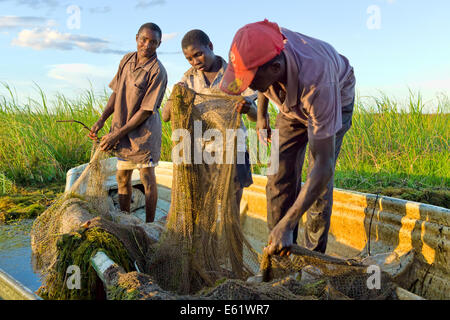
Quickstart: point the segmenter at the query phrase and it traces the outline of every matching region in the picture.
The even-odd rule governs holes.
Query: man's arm
[[[241,93],[242,100],[238,101],[235,105],[235,110],[240,113],[242,114],[246,114],[248,119],[253,122],[256,122],[257,118],[257,107],[255,103],[255,101],[257,98],[257,92],[249,88],[248,88]]]
[[[288,252],[293,242],[293,231],[302,216],[316,200],[321,194],[332,177],[333,173],[335,146],[335,135],[324,139],[316,139],[313,137],[309,137],[309,146],[311,154],[314,159],[313,167],[308,177],[292,207],[288,210],[286,214],[273,229],[269,237],[269,254],[273,254],[278,252],[282,255]]]
[[[147,119],[152,113],[152,111],[141,109],[132,116],[132,117],[123,127],[108,134],[103,137],[100,144],[100,148],[104,151],[108,151],[108,150],[112,149],[119,140],[135,129]]]
[[[258,96],[257,101],[258,99],[257,110],[256,131],[259,138],[261,142],[267,145],[267,143],[271,141],[270,136],[271,138],[270,118],[268,114],[268,109],[269,99],[262,93],[258,92]],[[261,130],[267,130],[265,131],[260,131]]]
[[[90,131],[89,136],[91,139],[96,140],[98,131],[104,126],[104,124],[109,117],[113,114],[114,110],[115,100],[116,96],[115,92],[113,92],[108,100],[107,104],[101,116],[98,121],[94,124]]]
[[[130,59],[133,53],[129,53],[124,56],[120,62],[116,74],[110,83],[109,86],[113,91],[101,116],[91,129],[89,136],[91,139],[96,140],[98,131],[104,126],[104,124],[114,111],[114,108],[116,96],[117,85],[120,78],[122,68]]]
[[[235,105],[235,109],[238,113],[245,114],[246,114],[250,121],[256,122],[257,118],[257,108],[254,102],[251,98],[247,97],[242,97],[242,100],[238,101]]]
[[[171,117],[171,112],[172,104],[171,99],[168,99],[165,104],[162,110],[161,115],[163,121],[166,122],[170,121]]]
[[[249,111],[247,112],[247,116],[250,121],[255,122],[257,121],[257,107],[254,101],[252,101],[250,105]]]
[[[263,93],[259,92],[258,93],[257,102],[258,100],[257,109],[257,117],[263,119],[261,118],[266,118],[268,115],[268,104],[269,100],[268,99]]]

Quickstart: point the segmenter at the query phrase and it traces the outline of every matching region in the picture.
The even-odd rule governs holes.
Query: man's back
[[[283,53],[286,60],[286,68],[287,80],[285,97],[281,97],[275,85],[270,86],[264,95],[275,103],[281,112],[288,118],[297,120],[308,128],[309,134],[323,139],[336,133],[341,127],[341,115],[343,107],[351,104],[354,98],[354,92],[355,80],[352,68],[349,63],[348,59],[341,55],[328,43],[281,27],[281,33],[285,39]]]
[[[352,102],[354,95],[355,80],[352,67],[346,57],[338,53],[333,46],[326,42],[297,32],[294,32],[285,28],[281,28],[282,34],[287,38],[286,45],[286,49],[294,53],[301,75],[299,79],[302,86],[307,87],[314,85],[319,86],[324,83],[329,83],[338,82],[341,94],[341,104],[346,105]]]

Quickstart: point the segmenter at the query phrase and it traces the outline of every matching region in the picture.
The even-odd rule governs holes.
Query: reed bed
[[[340,156],[336,167],[335,185],[342,188],[373,192],[381,188],[392,187],[449,189],[450,181],[449,123],[450,99],[444,94],[435,98],[437,105],[433,106],[434,113],[425,112],[426,105],[420,94],[411,92],[407,104],[402,104],[382,94],[378,97],[358,97],[355,105],[352,128],[345,136]],[[87,131],[80,125],[68,123],[57,123],[56,120],[76,119],[91,127],[100,115],[108,99],[108,92],[97,95],[91,90],[87,90],[76,98],[70,99],[59,93],[49,98],[38,86],[39,100],[29,98],[26,103],[19,103],[13,90],[6,84],[2,84],[8,94],[0,97],[0,173],[3,185],[10,187],[10,183],[21,186],[45,184],[53,182],[63,182],[68,169],[88,161],[91,150],[91,142],[87,137]],[[170,161],[172,144],[170,123],[163,123],[162,150],[161,160]],[[254,173],[264,173],[264,165],[254,164],[252,168]],[[273,126],[277,110],[272,104],[270,110]],[[254,129],[255,124],[250,122],[244,116],[244,122],[249,129]],[[99,135],[109,132],[109,120]]]

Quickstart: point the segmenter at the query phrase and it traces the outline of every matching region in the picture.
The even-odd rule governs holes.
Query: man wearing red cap
[[[305,228],[305,246],[309,249],[325,253],[331,216],[334,169],[344,135],[350,128],[354,101],[355,76],[348,60],[327,43],[280,27],[266,20],[260,22],[249,24],[239,29],[233,40],[230,51],[230,62],[220,86],[222,90],[230,94],[239,94],[248,87],[258,91],[258,112],[257,129],[261,140],[270,141],[269,117],[267,111],[268,99],[272,100],[280,111],[277,116],[275,128],[279,130],[279,171],[269,176],[266,188],[267,202],[267,219],[270,232],[268,250],[270,254],[277,253],[281,255],[288,254],[290,246],[297,240],[298,223],[302,215],[307,212],[307,220]],[[309,142],[309,164],[307,180],[301,187],[301,174],[306,148]],[[260,129],[266,129],[267,136],[262,135]]]

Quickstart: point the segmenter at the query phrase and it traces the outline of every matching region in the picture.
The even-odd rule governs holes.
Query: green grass
[[[336,181],[338,185],[344,188],[365,189],[373,190],[388,187],[399,187],[423,189],[430,188],[448,188],[450,175],[450,151],[449,147],[450,121],[450,103],[448,97],[442,95],[436,107],[436,113],[431,114],[423,113],[424,105],[420,95],[410,94],[408,107],[402,110],[396,102],[385,96],[378,98],[372,98],[372,104],[357,104],[351,130],[346,134],[337,167]]]
[[[91,91],[87,91],[76,100],[70,100],[62,95],[56,95],[50,102],[44,93],[39,87],[40,101],[29,99],[25,105],[19,105],[11,89],[5,85],[10,94],[10,97],[0,97],[0,172],[20,185],[33,184],[39,183],[43,184],[53,181],[62,181],[65,177],[65,172],[72,167],[84,163],[89,159],[91,143],[87,136],[87,130],[83,129],[81,125],[68,123],[57,123],[56,120],[76,119],[91,127],[101,114],[101,109],[106,103],[106,97],[97,98]]]
[[[382,94],[378,97],[358,99],[355,108],[352,127],[345,137],[336,170],[335,183],[336,187],[367,192],[381,192],[390,188],[429,190],[443,190],[448,193],[450,183],[450,162],[449,141],[450,105],[449,98],[444,95],[440,96],[433,115],[424,112],[424,102],[419,94],[410,93],[409,104],[402,109],[397,102]],[[10,181],[19,186],[41,185],[53,182],[63,183],[68,169],[88,161],[91,150],[91,142],[87,137],[87,131],[77,124],[59,123],[55,121],[72,119],[81,121],[89,127],[93,125],[100,115],[108,99],[107,93],[97,96],[91,91],[86,91],[76,99],[69,99],[61,95],[52,96],[50,100],[38,86],[40,100],[29,99],[26,104],[19,104],[11,88],[4,84],[10,95],[4,97],[0,96],[0,190],[3,184],[11,189]],[[170,123],[163,123],[162,160],[170,161],[171,153],[171,134]],[[272,105],[270,112],[272,116],[272,128],[274,124],[276,110]],[[253,173],[260,173],[262,166],[253,165]],[[107,133],[109,129],[109,121],[99,135]],[[247,127],[254,128],[254,124],[245,120]]]
[[[412,189],[417,189],[425,191],[436,190],[448,191],[450,184],[450,151],[449,147],[450,121],[450,99],[444,95],[439,96],[435,108],[435,113],[424,113],[425,106],[420,95],[410,92],[409,102],[406,106],[400,107],[399,103],[382,94],[381,97],[358,98],[355,104],[351,128],[344,137],[343,143],[336,167],[335,182],[336,187],[367,192],[382,192],[394,188],[407,190]],[[275,125],[276,111],[272,105],[270,109],[272,129]],[[306,178],[306,167],[308,163],[306,156],[302,179]],[[247,128],[254,128],[255,124],[245,120]],[[257,172],[264,166],[254,166],[252,171]],[[399,194],[391,190],[390,194]]]
[[[0,225],[6,223],[10,224],[17,220],[32,218],[34,218],[38,216],[60,196],[64,190],[64,186],[57,182],[56,182],[43,186],[29,187],[23,188],[19,187],[15,187],[13,191],[9,194],[0,195]]]

